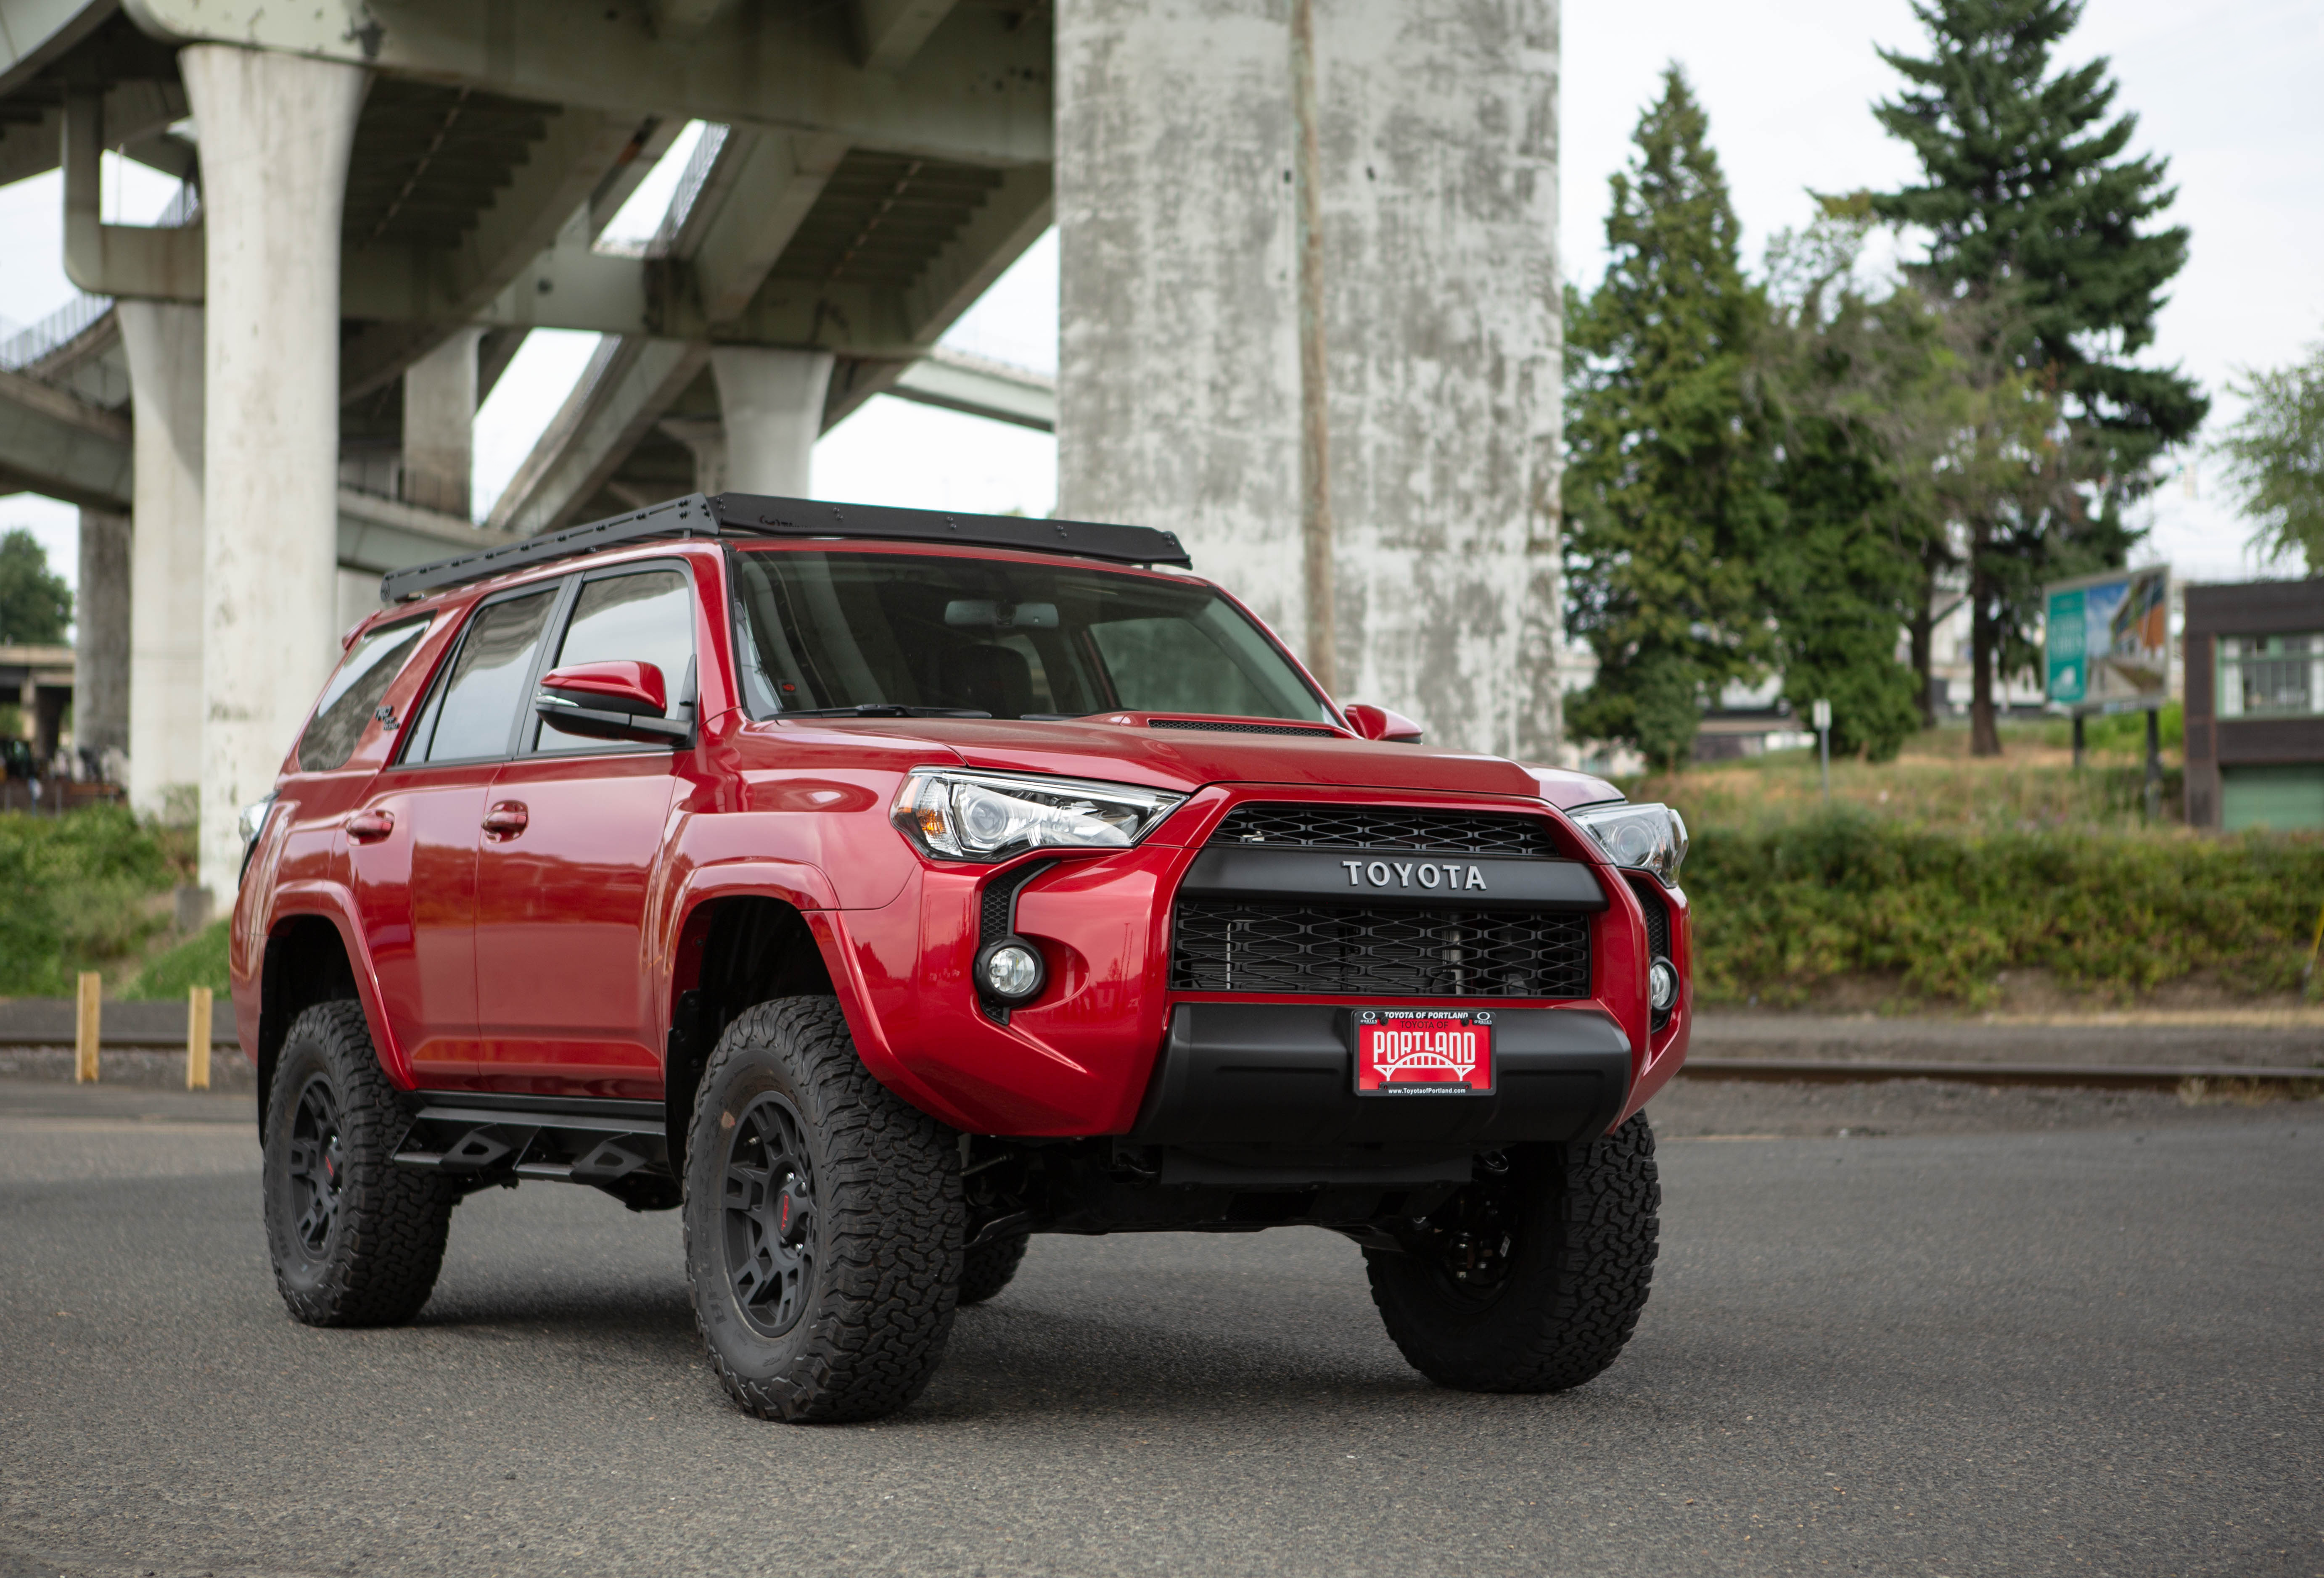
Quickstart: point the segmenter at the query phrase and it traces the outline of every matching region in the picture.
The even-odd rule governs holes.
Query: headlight
[[[263,830],[275,797],[271,794],[249,804],[241,811],[239,817],[239,830],[242,840],[246,849],[255,842]]]
[[[243,844],[242,870],[245,873],[256,843],[263,829],[276,797],[271,794],[244,806],[239,814],[238,828]]]
[[[1675,810],[1661,803],[1625,804],[1580,810],[1571,813],[1572,820],[1593,838],[1617,865],[1651,871],[1666,885],[1674,885],[1688,848],[1688,836],[1683,818]]]
[[[911,773],[899,791],[892,811],[895,822],[923,851],[938,858],[991,863],[1037,848],[1115,849],[1131,847],[1185,799],[1185,795],[1117,784],[1048,777],[922,769]]]

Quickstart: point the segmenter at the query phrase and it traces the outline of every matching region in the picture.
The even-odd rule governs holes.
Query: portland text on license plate
[[[1354,1011],[1355,1093],[1360,1096],[1441,1096],[1490,1095],[1494,1089],[1493,1016],[1491,1011],[1368,1009]]]

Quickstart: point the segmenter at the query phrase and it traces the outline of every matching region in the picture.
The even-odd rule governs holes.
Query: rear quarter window
[[[365,634],[346,654],[323,692],[311,720],[299,742],[297,759],[301,771],[329,771],[344,766],[353,754],[365,726],[391,685],[420,646],[432,621],[431,616],[381,627]]]

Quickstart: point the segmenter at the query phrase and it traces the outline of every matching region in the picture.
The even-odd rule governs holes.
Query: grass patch
[[[183,1000],[190,986],[208,986],[222,1000],[230,991],[228,973],[229,920],[214,922],[182,942],[151,958],[119,995],[128,1000]]]
[[[138,821],[124,807],[94,806],[62,817],[0,814],[0,995],[60,995],[70,993],[76,974],[88,969],[117,975],[133,968],[171,922],[168,895],[193,871],[194,838],[191,830]]]

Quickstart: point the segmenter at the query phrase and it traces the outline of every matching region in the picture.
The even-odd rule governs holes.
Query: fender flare
[[[392,1085],[406,1091],[418,1087],[406,1051],[393,1039],[383,1010],[381,989],[358,922],[352,894],[337,883],[318,880],[285,884],[275,890],[265,922],[263,943],[269,948],[288,922],[316,916],[329,922],[337,932],[376,1052]],[[263,1013],[265,960],[263,948],[254,977],[259,1012]],[[244,1052],[255,1062],[259,1054],[259,1021],[254,1014]]]

